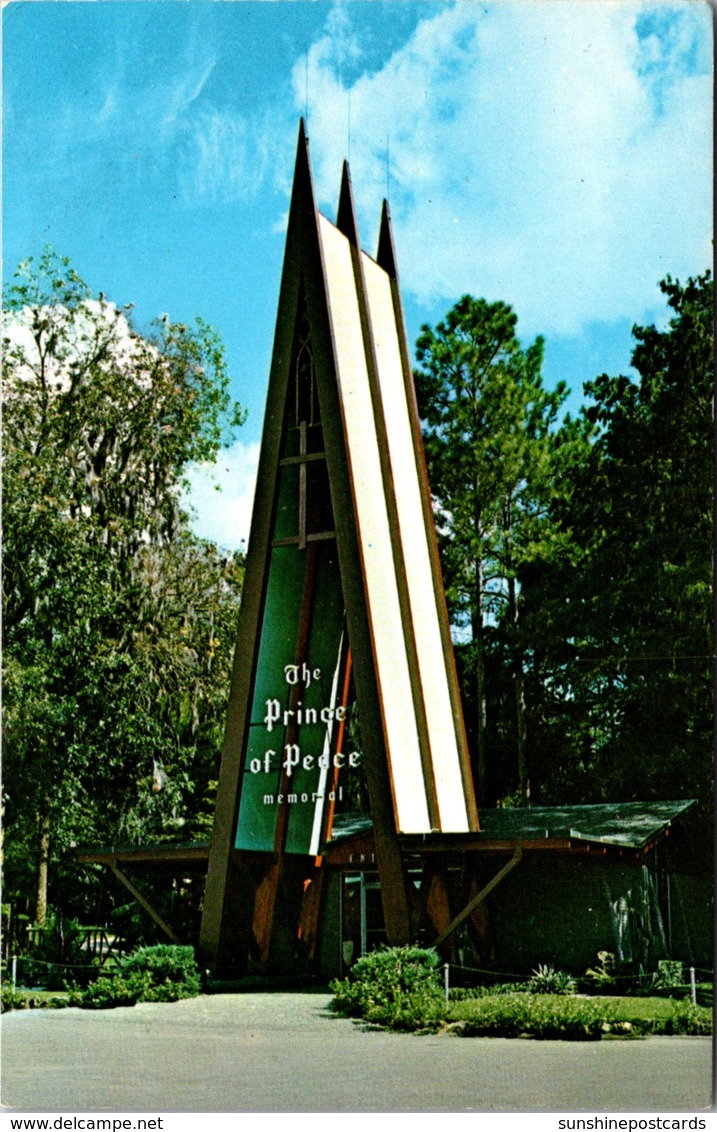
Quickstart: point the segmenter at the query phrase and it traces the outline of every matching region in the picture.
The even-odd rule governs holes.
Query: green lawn
[[[689,999],[673,999],[658,997],[548,995],[517,992],[513,994],[489,995],[448,1004],[445,1019],[450,1028],[465,1036],[487,1036],[551,1038],[594,1040],[607,1036],[643,1036],[653,1034],[678,1034],[707,1035],[712,1033],[712,1013],[707,1007],[693,1006]]]

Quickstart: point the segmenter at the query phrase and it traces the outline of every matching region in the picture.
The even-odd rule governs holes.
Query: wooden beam
[[[451,923],[447,929],[439,936],[432,946],[437,948],[466,920],[478,905],[484,901],[487,897],[515,867],[521,860],[523,853],[522,847],[518,847],[512,857],[484,888],[474,897]]]
[[[208,845],[190,845],[182,847],[167,846],[127,848],[123,849],[113,847],[82,850],[77,850],[76,857],[77,863],[104,864],[111,865],[113,861],[128,864],[153,864],[174,866],[176,870],[195,865],[206,865],[208,858]]]
[[[302,121],[300,127],[279,302],[249,543],[251,550],[247,556],[221,762],[198,951],[203,963],[213,968],[232,962],[224,943],[224,922],[232,917],[228,906],[229,862],[233,850],[240,801],[244,754],[250,721],[254,680],[260,645],[260,631],[271,556],[271,537],[274,499],[277,486],[291,352],[301,284],[301,250],[307,213],[315,218],[306,132]]]
[[[146,898],[140,891],[119,868],[115,861],[109,862],[110,867],[117,878],[127,889],[148,914],[154,922],[170,939],[173,943],[178,944],[181,942],[175,933],[150,904]]]

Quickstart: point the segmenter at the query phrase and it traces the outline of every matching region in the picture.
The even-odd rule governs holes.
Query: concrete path
[[[75,1009],[17,1012],[3,1016],[2,1104],[11,1110],[95,1112],[330,1111],[521,1110],[564,1111],[693,1111],[711,1107],[712,1043],[706,1038],[654,1038],[646,1040],[581,1043],[404,1035],[365,1030],[352,1021],[335,1018],[327,1011],[328,995],[273,993],[207,996],[172,1004],[147,1004],[98,1012]]]

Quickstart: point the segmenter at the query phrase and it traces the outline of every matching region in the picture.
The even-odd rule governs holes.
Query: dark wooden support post
[[[451,923],[451,914],[448,893],[445,859],[424,859],[421,892],[421,903],[426,916],[434,931],[443,932],[448,930]]]
[[[522,847],[519,846],[511,858],[495,876],[466,906],[432,945],[437,948],[466,920],[480,903],[484,901],[487,897],[517,865],[522,858],[523,852]]]
[[[156,925],[164,932],[173,943],[178,944],[181,942],[170,926],[166,922],[152,906],[147,899],[141,892],[120,869],[114,860],[108,863],[114,874],[123,886],[127,888],[134,898],[148,914]]]
[[[308,961],[314,961],[317,941],[319,936],[320,922],[320,916],[326,870],[320,867],[316,867],[313,875],[305,880],[299,920],[299,944],[301,953]]]

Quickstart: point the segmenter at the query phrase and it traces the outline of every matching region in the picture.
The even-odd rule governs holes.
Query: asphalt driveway
[[[679,1037],[587,1043],[405,1035],[366,1029],[328,1013],[329,996],[306,992],[204,996],[171,1004],[146,1004],[104,1011],[72,1009],[17,1012],[3,1016],[2,1104],[14,1111],[133,1112],[291,1111],[581,1111],[695,1111],[712,1105],[712,1042],[706,1038]]]

